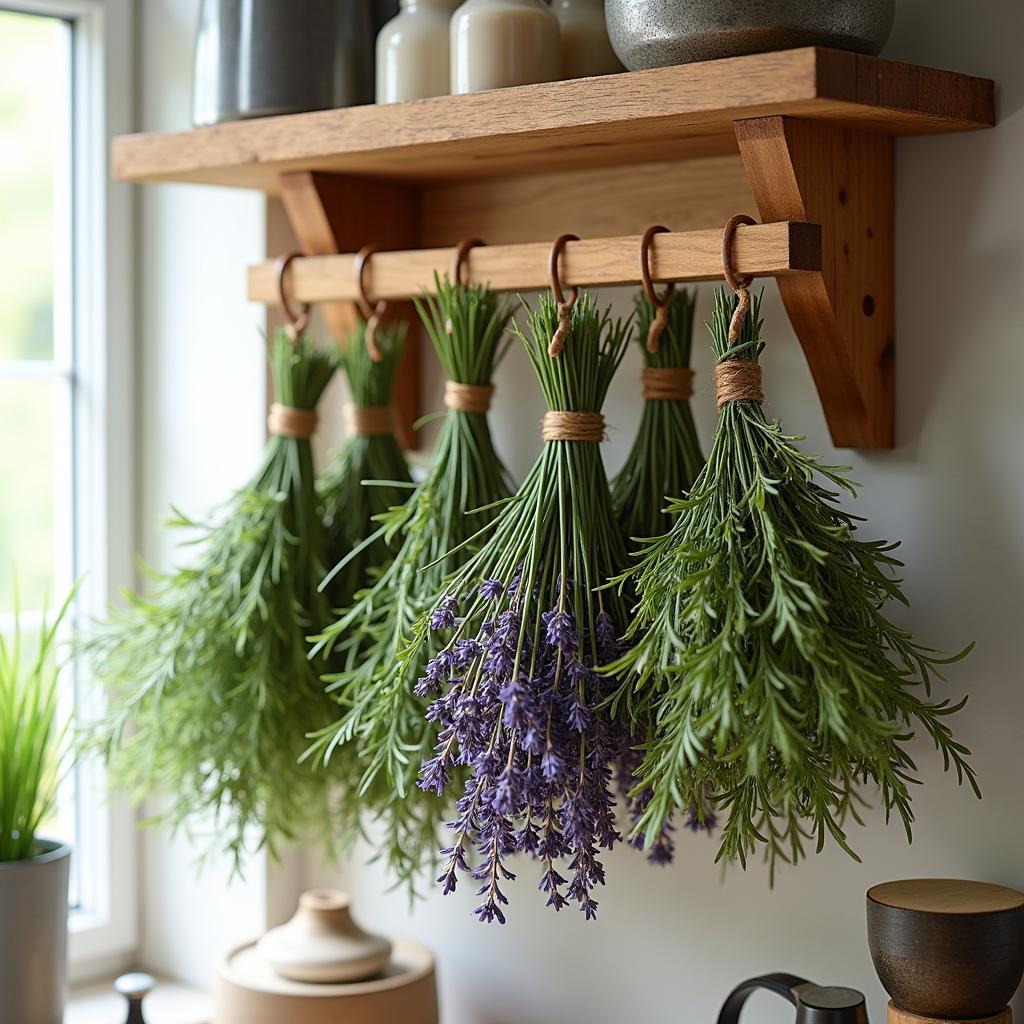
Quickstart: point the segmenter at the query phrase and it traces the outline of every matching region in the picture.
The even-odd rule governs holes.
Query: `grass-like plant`
[[[667,501],[687,492],[704,464],[688,397],[680,397],[688,391],[696,292],[677,288],[669,296],[668,318],[655,352],[648,351],[647,339],[656,311],[647,296],[641,293],[636,297],[635,337],[643,352],[645,399],[636,438],[624,465],[611,484],[615,509],[627,537],[648,539],[666,532],[672,524]]]
[[[376,341],[381,360],[372,359],[365,345],[366,323],[360,320],[342,348],[341,363],[348,380],[351,399],[350,434],[318,481],[318,493],[322,502],[327,538],[326,564],[331,567],[346,558],[344,568],[333,576],[327,592],[332,607],[347,607],[355,592],[366,584],[370,572],[392,556],[383,535],[369,543],[363,543],[377,528],[376,518],[407,499],[411,479],[405,459],[388,419],[396,375],[402,357],[408,325],[404,322],[376,329]],[[369,412],[369,429],[359,422]]]
[[[307,634],[327,620],[328,606],[318,587],[324,575],[325,537],[308,436],[289,436],[284,425],[268,439],[261,466],[248,484],[208,521],[195,522],[179,515],[172,525],[193,531],[191,564],[154,576],[149,596],[128,596],[130,603],[97,627],[84,645],[96,677],[109,691],[110,714],[93,729],[92,741],[109,762],[112,778],[138,797],[163,796],[155,820],[194,832],[198,822],[211,822],[203,846],[231,854],[240,868],[246,849],[265,844],[275,853],[282,841],[313,835],[329,840],[328,797],[323,779],[298,763],[307,729],[330,720],[331,704],[308,657]],[[282,330],[268,345],[276,401],[303,420],[315,407],[337,368],[337,356],[302,336],[295,342]]]
[[[437,646],[431,641],[412,649],[406,648],[416,621],[441,590],[445,577],[465,562],[478,547],[475,536],[495,515],[495,505],[511,493],[507,473],[493,446],[484,400],[475,408],[446,408],[428,475],[405,502],[378,516],[381,526],[371,541],[392,543],[396,554],[374,583],[358,594],[316,641],[316,656],[324,652],[343,667],[326,680],[339,712],[336,721],[315,734],[307,757],[327,764],[338,795],[333,824],[339,837],[356,838],[369,822],[377,821],[384,832],[381,854],[398,880],[413,889],[417,879],[436,859],[438,825],[445,815],[445,801],[415,787],[418,767],[435,743],[437,728],[425,719],[426,701],[413,692]],[[438,279],[435,294],[416,301],[419,311],[448,379],[456,386],[488,389],[503,352],[511,309],[487,288],[456,285]],[[351,555],[334,568],[332,575],[347,570]]]
[[[859,538],[856,517],[837,506],[839,495],[857,493],[844,472],[800,451],[776,422],[767,422],[750,381],[760,381],[755,364],[763,347],[758,300],[754,300],[734,344],[727,335],[737,302],[731,294],[719,292],[710,328],[721,375],[730,377],[711,454],[689,495],[672,501],[674,521],[669,532],[647,545],[635,569],[622,579],[638,589],[638,605],[628,636],[633,645],[611,669],[631,679],[620,691],[639,720],[655,723],[635,783],[646,804],[637,829],[654,842],[671,814],[719,811],[725,816],[718,856],[743,863],[760,848],[772,865],[802,858],[808,838],[820,852],[829,838],[854,857],[845,831],[849,821],[860,823],[865,791],[878,791],[887,817],[895,813],[910,834],[913,818],[910,789],[918,774],[908,746],[917,726],[923,729],[961,779],[978,791],[966,748],[952,738],[948,718],[964,704],[930,699],[933,680],[950,660],[921,645],[886,616],[889,602],[905,603],[890,542]]]
[[[74,596],[74,590],[51,620],[45,614],[33,641],[26,639],[17,600],[15,604],[13,629],[8,637],[0,633],[0,862],[30,859],[38,853],[37,832],[54,810],[62,774],[69,751],[67,722],[62,722],[59,705],[60,667],[57,654],[58,631]]]

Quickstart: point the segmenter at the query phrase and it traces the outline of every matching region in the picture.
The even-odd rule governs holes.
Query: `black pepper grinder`
[[[127,1016],[124,1024],[145,1024],[142,1007],[143,998],[150,993],[155,986],[155,979],[149,974],[136,972],[123,975],[117,978],[114,984],[115,990],[127,999]]]
[[[738,1024],[742,1009],[749,996],[761,989],[771,991],[789,1001],[796,1009],[796,1024],[868,1024],[864,998],[861,992],[852,989],[833,986],[820,986],[793,975],[778,973],[753,978],[737,986],[725,1001],[718,1017],[718,1024]]]

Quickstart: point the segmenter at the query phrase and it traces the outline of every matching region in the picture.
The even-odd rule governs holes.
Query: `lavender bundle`
[[[616,513],[628,538],[650,538],[663,533],[671,527],[671,517],[666,508],[667,499],[686,493],[702,468],[704,460],[700,448],[689,400],[692,390],[692,373],[690,366],[694,312],[696,295],[694,291],[674,290],[667,297],[668,308],[666,326],[651,346],[649,340],[656,313],[655,307],[643,292],[636,299],[636,337],[643,350],[645,363],[642,375],[644,404],[637,436],[622,469],[612,482],[612,495]]]
[[[378,327],[375,338],[380,360],[372,360],[365,343],[366,324],[360,320],[342,350],[341,363],[348,379],[351,402],[345,409],[349,437],[317,484],[322,505],[328,545],[326,565],[334,566],[351,552],[356,552],[334,576],[327,593],[333,607],[347,606],[356,592],[367,583],[370,570],[383,564],[393,554],[382,535],[366,544],[362,543],[376,530],[376,518],[405,499],[410,480],[407,464],[394,434],[391,402],[395,379],[404,349],[407,326],[404,322],[391,327]]]
[[[214,821],[208,846],[229,851],[239,867],[250,840],[275,852],[279,842],[314,832],[327,840],[328,798],[325,781],[297,763],[310,724],[329,722],[331,705],[308,658],[307,633],[327,619],[327,604],[317,588],[324,575],[325,532],[316,493],[310,442],[317,403],[336,370],[337,358],[301,336],[294,342],[282,330],[268,346],[276,403],[271,407],[270,433],[262,463],[252,480],[210,521],[194,522],[179,516],[172,524],[193,531],[196,554],[190,566],[154,576],[155,585],[149,597],[131,596],[127,608],[113,610],[84,645],[95,675],[110,691],[110,716],[97,726],[91,742],[106,756],[113,777],[141,799],[157,793],[168,797],[156,820],[189,829],[206,814]]]
[[[546,294],[529,317],[529,334],[520,334],[551,410],[544,419],[545,448],[514,499],[500,510],[486,543],[449,582],[443,595],[420,621],[405,658],[413,657],[439,633],[448,638],[417,684],[417,693],[434,696],[427,717],[440,730],[435,752],[422,766],[420,786],[439,795],[461,788],[440,881],[446,894],[455,889],[460,872],[472,875],[483,899],[475,912],[479,920],[504,922],[502,880],[514,878],[506,862],[512,854],[526,853],[541,862],[540,888],[556,911],[574,900],[589,920],[597,912],[592,890],[605,879],[598,851],[618,842],[610,784],[613,764],[629,740],[603,703],[616,683],[595,670],[617,654],[616,638],[628,620],[628,607],[617,592],[597,589],[626,563],[625,541],[615,517],[599,450],[605,432],[600,410],[628,342],[628,327],[597,311],[588,295],[574,302],[563,351],[553,358],[547,348],[560,322],[555,304]],[[568,879],[559,871],[562,860],[568,861]],[[468,866],[475,848],[480,863]]]
[[[315,734],[306,756],[330,765],[331,776],[340,781],[335,823],[339,834],[354,839],[366,823],[377,821],[384,830],[382,853],[393,873],[411,887],[436,855],[438,823],[445,817],[445,801],[415,786],[419,764],[436,743],[437,726],[425,719],[427,701],[413,692],[437,646],[432,637],[414,650],[405,650],[417,619],[435,599],[446,575],[460,567],[479,545],[476,533],[494,517],[496,504],[511,494],[507,473],[494,448],[487,420],[494,369],[502,355],[511,310],[486,288],[456,285],[438,280],[436,297],[427,296],[416,304],[448,378],[444,420],[438,436],[431,471],[405,503],[375,517],[382,523],[370,541],[392,544],[395,557],[318,638],[315,651],[342,663],[342,670],[325,678],[341,717]],[[349,562],[344,559],[333,572],[343,571]]]
[[[862,788],[878,789],[886,812],[901,817],[909,839],[912,819],[909,788],[918,774],[908,748],[916,722],[930,736],[946,762],[978,792],[967,749],[953,739],[946,719],[964,705],[930,700],[932,680],[945,661],[885,617],[888,602],[907,603],[893,571],[900,566],[887,542],[858,539],[855,517],[835,505],[840,492],[856,492],[840,468],[825,466],[793,446],[795,439],[763,417],[759,355],[763,347],[757,300],[730,331],[737,303],[723,291],[717,298],[711,330],[718,362],[716,373],[720,419],[711,455],[688,496],[673,501],[674,522],[668,533],[650,543],[624,583],[636,585],[639,601],[628,635],[635,645],[611,668],[629,675],[628,704],[639,719],[657,723],[637,773],[636,790],[647,801],[638,828],[652,842],[673,812],[717,808],[727,815],[718,856],[744,863],[754,850],[763,847],[770,865],[800,860],[809,837],[820,852],[829,836],[853,857],[844,829],[849,819],[861,824]]]

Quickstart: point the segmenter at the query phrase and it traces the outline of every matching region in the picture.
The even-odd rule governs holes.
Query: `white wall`
[[[1024,286],[1024,202],[1019,194],[1024,154],[1024,71],[1019,54],[1024,18],[1020,0],[902,0],[888,56],[994,77],[1000,84],[1000,126],[992,132],[897,143],[898,449],[882,453],[833,452],[805,363],[771,286],[766,295],[768,349],[764,360],[770,410],[807,435],[809,448],[854,464],[870,533],[902,539],[911,609],[899,617],[921,637],[951,650],[974,638],[978,649],[953,675],[953,689],[973,695],[956,728],[973,750],[986,799],[979,804],[946,777],[925,745],[917,751],[928,783],[914,799],[919,824],[910,849],[898,828],[873,827],[853,837],[864,864],[832,851],[781,875],[773,892],[761,867],[719,876],[710,839],[681,837],[677,864],[654,870],[629,850],[611,855],[598,924],[586,925],[578,914],[553,915],[541,906],[528,863],[512,893],[510,925],[484,928],[471,917],[472,895],[433,896],[413,909],[358,857],[340,873],[308,869],[310,884],[337,881],[351,889],[368,926],[417,935],[439,954],[446,1024],[599,1024],[630,1020],[711,1021],[729,987],[748,975],[781,969],[868,992],[872,1020],[884,1020],[882,992],[872,972],[864,935],[863,891],[877,880],[920,875],[970,876],[1024,887],[1021,724],[1024,714],[1017,613],[1024,604],[1024,462],[1019,453],[1024,344],[1019,302]],[[249,468],[262,439],[262,372],[254,333],[259,315],[243,301],[242,267],[261,253],[262,225],[259,199],[193,188],[146,188],[143,192],[142,357],[143,467],[142,524],[148,555],[165,553],[152,528],[169,499],[195,511],[219,497]],[[198,976],[225,915],[236,912],[217,875],[188,890],[189,869],[179,851],[147,857],[147,949]],[[148,129],[186,124],[193,0],[146,0],[143,21],[143,120]],[[524,360],[515,352],[500,379],[493,422],[499,443],[515,473],[522,475],[537,451],[522,423],[538,420],[543,409]],[[611,469],[621,462],[637,412],[636,358],[617,380],[607,413],[616,430],[607,452]],[[697,341],[698,412],[704,442],[712,430],[707,345]],[[165,912],[184,890],[193,894],[185,912],[190,953],[182,954]],[[769,1000],[755,1004],[751,1018],[767,1023],[792,1019]],[[706,315],[711,292],[703,290],[700,305]]]
[[[191,514],[202,515],[240,485],[256,463],[263,445],[266,404],[261,310],[245,301],[245,267],[264,254],[264,203],[260,195],[199,187],[157,186],[137,190],[140,258],[138,311],[139,536],[143,558],[160,567],[175,564],[174,545],[179,538],[160,527],[172,503]],[[254,858],[243,880],[232,879],[227,864],[214,861],[199,875],[195,851],[182,836],[171,841],[164,832],[146,830],[140,837],[142,887],[140,959],[144,964],[199,985],[212,984],[214,956],[223,948],[262,930],[265,925],[267,868],[264,857]],[[140,129],[164,130],[188,128],[190,120],[191,49],[197,20],[198,0],[147,0],[139,5],[139,51]]]

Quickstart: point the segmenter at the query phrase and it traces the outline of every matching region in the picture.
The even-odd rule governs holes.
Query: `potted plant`
[[[24,1024],[55,1024],[62,1019],[64,1002],[70,846],[38,835],[51,818],[68,752],[68,724],[61,721],[58,686],[60,670],[56,655],[57,633],[71,600],[70,596],[51,621],[46,618],[31,633],[22,626],[16,600],[13,630],[0,636],[0,1001],[2,1018]]]

